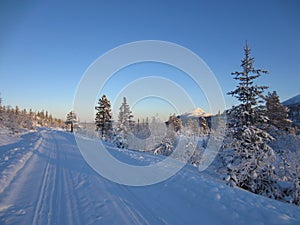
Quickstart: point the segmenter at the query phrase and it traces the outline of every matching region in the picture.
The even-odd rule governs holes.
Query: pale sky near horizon
[[[0,92],[3,99],[3,104],[36,110],[46,109],[55,116],[64,119],[66,114],[71,110],[76,89],[85,71],[96,59],[108,51],[118,46],[131,42],[143,40],[159,40],[171,42],[184,46],[201,57],[214,73],[220,85],[228,108],[235,103],[235,99],[225,94],[235,88],[236,83],[230,73],[240,69],[240,61],[243,56],[243,47],[247,39],[256,60],[255,66],[269,71],[269,75],[258,80],[259,84],[268,85],[270,91],[276,90],[282,101],[294,96],[300,94],[299,84],[300,80],[299,72],[300,32],[300,2],[296,0],[252,1],[235,0],[223,1],[157,1],[72,1],[2,0],[0,4]],[[209,107],[204,102],[201,90],[194,90],[193,84],[171,69],[165,76],[175,81],[191,94],[197,106],[209,111]],[[125,83],[116,81],[117,73],[114,83],[108,84],[105,91],[108,97],[113,100],[115,95],[124,87]],[[160,75],[162,70],[154,66],[151,74],[145,67],[137,67],[131,72],[144,75]],[[172,114],[172,106],[166,102],[157,106],[157,111],[165,116]],[[147,99],[144,105],[153,108]],[[137,105],[136,109],[141,109],[143,104]]]

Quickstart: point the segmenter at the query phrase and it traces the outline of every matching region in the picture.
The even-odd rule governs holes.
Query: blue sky
[[[100,56],[109,50],[125,43],[142,40],[162,40],[176,43],[189,49],[201,57],[214,73],[222,89],[228,108],[236,101],[225,94],[235,88],[236,84],[229,73],[239,69],[241,59],[243,55],[243,47],[247,38],[253,54],[256,59],[256,66],[269,70],[270,74],[260,79],[259,83],[270,86],[270,91],[276,90],[282,100],[299,94],[300,30],[300,1],[165,1],[32,1],[2,0],[0,4],[0,25],[1,29],[0,42],[0,91],[5,105],[18,105],[22,108],[43,109],[50,111],[54,116],[64,118],[66,113],[72,109],[72,105],[77,86],[86,69]],[[174,75],[174,79],[189,89],[198,106],[208,110],[206,105],[198,95],[199,90],[193,91],[193,85],[178,75]],[[112,98],[122,87],[123,83],[116,81],[107,91],[108,98]],[[145,74],[145,67],[141,67],[141,74]]]

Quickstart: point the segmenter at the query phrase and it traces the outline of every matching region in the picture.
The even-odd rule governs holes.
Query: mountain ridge
[[[289,99],[282,102],[283,105],[287,106],[295,104],[300,104],[300,94],[299,94],[295,96],[290,98]]]
[[[201,108],[198,107],[193,110],[189,112],[184,113],[180,115],[181,118],[185,118],[198,117],[208,117],[212,116],[212,115],[208,113],[201,109]]]

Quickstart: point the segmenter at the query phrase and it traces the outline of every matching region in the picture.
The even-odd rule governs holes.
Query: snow
[[[298,95],[293,97],[287,100],[282,103],[283,105],[287,106],[295,104],[300,103],[300,94]]]
[[[7,128],[1,128],[0,126],[0,146],[9,144],[17,142],[17,141],[21,139],[20,138],[16,136],[10,134],[9,129]]]
[[[253,194],[238,188],[232,188],[217,181],[205,172],[200,173],[195,167],[186,166],[174,176],[163,182],[151,186],[134,187],[116,184],[102,177],[94,171],[84,160],[78,149],[73,135],[65,132],[52,130],[40,130],[16,138],[14,143],[5,144],[2,139],[6,139],[6,135],[0,135],[1,144],[0,149],[1,158],[0,165],[1,186],[0,197],[0,224],[231,224],[300,224],[300,209],[293,205],[284,203]],[[148,165],[159,161],[164,157],[145,153],[123,149],[116,149],[108,145],[108,149],[111,154],[123,162],[135,165]],[[9,181],[2,183],[3,175],[10,177]],[[19,169],[7,170],[14,167]]]
[[[32,133],[23,134],[22,138],[14,136],[12,136],[7,133],[3,133],[3,129],[1,134],[0,132],[1,142],[0,140],[1,145],[0,150],[0,172],[1,170],[0,177],[0,195],[6,187],[11,183],[18,171],[22,169],[27,161],[32,155],[34,150],[38,148],[42,138],[39,137],[39,133],[31,134]],[[34,146],[32,143],[28,142],[29,140],[34,142]]]
[[[208,117],[212,115],[208,113],[207,113],[203,110],[200,108],[195,108],[193,111],[189,112],[187,112],[181,115],[180,117],[183,118],[201,117]]]

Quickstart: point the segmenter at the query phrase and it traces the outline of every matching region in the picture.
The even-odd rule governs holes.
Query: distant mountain
[[[200,108],[195,108],[193,111],[185,113],[181,115],[180,116],[181,119],[183,119],[196,118],[201,117],[210,117],[211,115],[212,114],[207,113],[203,110]]]
[[[298,95],[293,97],[281,103],[284,105],[287,106],[295,104],[300,104],[300,94]]]
[[[212,115],[206,112],[200,108],[195,108],[195,109],[189,112],[187,112],[178,116],[177,117],[181,120],[183,125],[184,125],[189,121],[187,120],[192,119],[198,121],[200,124],[201,119],[199,118],[204,117],[209,126],[210,126],[210,122],[211,118]]]

